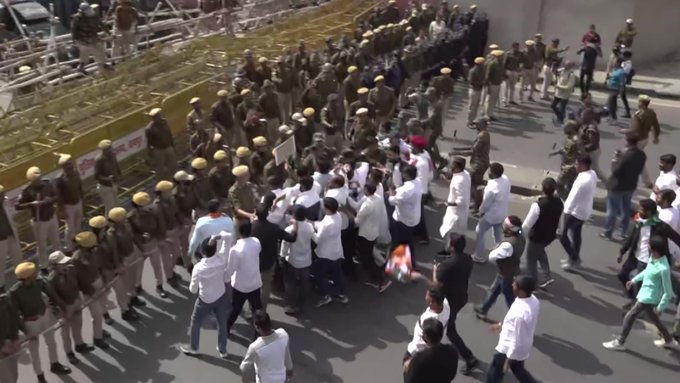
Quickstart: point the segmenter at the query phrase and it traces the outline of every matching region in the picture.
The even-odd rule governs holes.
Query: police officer
[[[245,49],[243,59],[244,57],[244,61],[239,71],[243,71],[245,76],[249,81],[254,82],[257,80],[257,68],[255,64],[252,52],[250,49]]]
[[[242,146],[236,149],[236,157],[237,161],[236,161],[235,165],[245,165],[250,167],[251,161],[252,152],[249,148],[245,146]]]
[[[234,177],[231,172],[231,157],[223,150],[219,150],[213,155],[214,163],[208,174],[208,177],[212,186],[213,194],[220,200],[221,206],[225,206],[228,200],[228,191],[234,182]]]
[[[431,156],[433,163],[437,165],[438,168],[442,168],[446,166],[447,162],[440,154],[437,144],[437,139],[442,136],[443,130],[443,116],[444,112],[441,99],[438,97],[437,92],[432,86],[426,90],[425,95],[430,105],[428,109],[428,116],[424,123],[429,131],[427,143],[427,149]]]
[[[176,287],[181,279],[179,275],[174,272],[174,267],[181,258],[182,254],[181,247],[179,243],[180,227],[180,223],[179,210],[176,202],[172,194],[174,186],[170,181],[163,180],[157,183],[155,188],[157,197],[154,202],[156,210],[165,224],[165,237],[160,242],[161,249],[163,253],[161,257],[163,262],[165,276],[167,281],[171,286]]]
[[[73,342],[75,342],[75,351],[82,354],[92,351],[94,347],[85,343],[82,337],[82,316],[81,307],[82,303],[76,269],[73,265],[69,265],[71,259],[59,250],[50,254],[49,258],[50,272],[45,281],[47,294],[52,305],[59,310],[64,319],[61,333],[63,346],[68,359],[71,364],[78,364],[79,360],[74,353]]]
[[[193,97],[189,102],[191,107],[191,111],[187,114],[186,119],[187,130],[191,133],[201,130],[205,131],[207,127],[206,122],[207,124],[206,118],[201,105],[201,101],[199,97]]]
[[[507,107],[508,104],[517,105],[515,101],[515,90],[520,74],[520,64],[521,66],[523,52],[520,51],[519,43],[513,42],[511,46],[512,48],[510,51],[506,52],[504,59],[505,79],[505,86],[504,103]]]
[[[143,258],[140,250],[136,247],[131,226],[127,220],[127,211],[121,207],[116,207],[109,212],[108,217],[110,223],[106,235],[106,239],[110,247],[112,252],[116,252],[117,256],[122,262],[123,268],[118,270],[118,278],[122,280],[121,295],[118,295],[118,289],[116,292],[122,319],[128,321],[134,321],[140,318],[134,307],[142,307],[146,306],[146,302],[139,297],[141,290],[141,273],[138,271],[142,269]],[[127,304],[125,304],[123,291],[127,294],[128,298]],[[116,289],[115,283],[113,288]]]
[[[543,36],[541,33],[536,33],[534,37],[536,53],[537,54],[537,58],[535,70],[537,81],[539,76],[539,72],[542,71],[543,66],[545,62],[546,45],[542,42]]]
[[[5,195],[5,189],[3,185],[0,185],[0,211],[0,254],[4,254],[0,258],[0,270],[4,271],[0,273],[0,294],[5,292],[5,271],[7,268],[7,261],[10,260],[14,266],[18,264],[22,261],[22,253],[18,234],[14,220],[14,207],[10,205],[9,200]]]
[[[110,251],[107,246],[107,242],[102,242],[103,238],[104,240],[107,224],[106,216],[100,215],[91,218],[88,222],[91,231],[95,234],[97,241],[97,246],[95,250],[97,259],[100,265],[101,275],[105,284],[111,281],[107,280],[104,274],[104,270],[108,268],[116,268],[120,262],[112,262],[109,256]],[[105,310],[103,315],[105,323],[110,325],[114,323],[114,321],[110,316],[106,310]]]
[[[454,80],[451,76],[452,71],[449,67],[445,67],[440,69],[440,75],[433,78],[431,86],[436,90],[437,97],[441,100],[442,114],[442,125],[448,112],[451,98],[453,94],[454,88]]]
[[[227,144],[231,147],[235,147],[239,141],[237,128],[235,128],[234,113],[233,107],[228,99],[229,93],[225,90],[221,90],[217,92],[218,100],[211,106],[211,121],[216,130],[220,132],[226,139]]]
[[[272,81],[275,85],[278,96],[279,108],[280,113],[279,118],[282,123],[286,121],[292,113],[294,109],[294,105],[293,90],[294,90],[296,77],[294,72],[286,63],[284,58],[280,57],[277,61],[277,69],[273,72]]]
[[[626,19],[626,25],[617,35],[615,41],[615,46],[623,46],[630,49],[632,47],[634,39],[637,33],[632,19]]]
[[[66,251],[73,251],[74,247],[73,239],[80,228],[83,215],[83,195],[82,182],[79,173],[75,167],[70,154],[60,154],[58,163],[62,168],[63,172],[55,181],[55,187],[57,195],[57,200],[65,219],[66,224],[65,233]]]
[[[482,93],[484,88],[485,80],[485,70],[484,66],[485,62],[485,57],[478,57],[474,59],[475,66],[468,72],[468,83],[470,87],[469,92],[469,104],[467,120],[468,126],[474,127],[473,123],[477,117],[478,111],[480,106]]]
[[[250,173],[248,167],[244,165],[239,165],[232,170],[232,174],[236,177],[236,181],[229,191],[229,198],[232,206],[234,217],[238,223],[248,222],[253,220],[256,218],[255,213],[258,199],[254,187],[250,182]]]
[[[374,103],[369,100],[369,89],[365,87],[357,89],[357,100],[350,104],[349,109],[349,115],[350,119],[354,118],[358,109],[362,108],[366,108],[368,111],[369,118],[374,119],[376,115],[376,108]]]
[[[478,131],[478,134],[471,147],[468,151],[461,151],[458,155],[470,155],[470,166],[469,171],[471,178],[471,186],[472,200],[475,206],[473,211],[477,212],[482,202],[482,193],[480,188],[484,182],[484,175],[488,169],[490,164],[490,135],[488,131],[488,120],[483,118],[475,121],[475,125]]]
[[[145,133],[147,142],[147,146],[152,164],[156,173],[156,178],[161,180],[170,178],[176,166],[176,155],[174,145],[174,139],[167,120],[162,117],[160,108],[153,108],[148,114],[152,120],[145,129]]]
[[[380,75],[374,78],[375,88],[371,89],[369,96],[369,100],[375,105],[376,121],[379,126],[391,120],[397,105],[395,93],[393,89],[385,85],[385,81],[384,76]]]
[[[151,198],[146,192],[139,192],[134,194],[132,199],[133,209],[128,212],[128,220],[132,229],[134,242],[141,251],[144,258],[149,258],[154,274],[156,281],[156,292],[160,298],[167,298],[168,294],[163,287],[163,271],[161,261],[160,243],[165,237],[165,222],[152,204]],[[142,262],[138,272],[143,272],[143,264]]]
[[[549,100],[548,91],[553,79],[553,72],[556,68],[556,66],[560,64],[561,60],[560,54],[566,51],[570,47],[560,48],[559,47],[560,40],[557,38],[553,38],[551,44],[545,48],[545,52],[543,70],[543,82],[541,90],[541,98],[544,100]]]
[[[261,87],[263,86],[266,79],[271,81],[272,73],[271,69],[268,65],[268,59],[265,57],[260,57],[258,60],[259,66],[256,70],[256,77],[255,82]]]
[[[358,100],[357,90],[361,87],[360,74],[359,69],[355,66],[350,66],[347,70],[348,74],[343,81],[342,88],[342,93],[344,96],[345,122],[346,122],[345,131],[346,133],[349,126],[351,126],[350,116],[350,105]]]
[[[332,64],[328,63],[324,63],[322,67],[321,73],[314,79],[313,84],[317,91],[320,99],[326,100],[328,96],[333,93],[337,93],[339,85]]]
[[[258,100],[258,104],[266,120],[267,130],[267,135],[271,141],[274,141],[276,137],[276,131],[282,122],[281,117],[281,112],[279,108],[279,102],[278,95],[275,91],[274,84],[269,80],[264,80],[263,91]]]
[[[17,308],[12,302],[8,295],[3,292],[0,295],[0,323],[3,323],[0,327],[0,381],[4,383],[17,383],[18,379],[18,361],[19,355],[16,354],[21,350],[21,344],[19,340],[19,331],[23,326]]]
[[[520,63],[522,76],[520,90],[520,102],[524,102],[524,93],[527,88],[529,92],[528,101],[534,101],[533,96],[537,81],[536,70],[538,63],[538,53],[535,46],[537,44],[532,40],[527,40],[525,43],[525,48],[521,57]]]
[[[196,157],[191,162],[192,173],[194,177],[192,184],[192,188],[196,198],[196,206],[194,214],[195,214],[194,218],[197,219],[207,214],[207,206],[209,201],[214,198],[213,191],[210,181],[207,175],[207,167],[208,165],[207,160],[201,157]]]
[[[51,246],[53,250],[58,250],[62,247],[59,238],[59,230],[54,203],[58,200],[55,190],[50,181],[41,178],[42,174],[40,168],[34,166],[28,169],[26,175],[29,185],[23,189],[16,205],[15,206],[16,210],[30,210],[31,216],[31,223],[36,242],[38,257],[38,263],[44,274],[47,274],[48,250],[48,246]]]
[[[29,340],[28,347],[31,357],[33,369],[40,383],[46,382],[42,369],[39,346],[39,339],[41,332],[47,346],[48,355],[50,362],[50,372],[59,375],[71,374],[71,369],[59,363],[54,331],[49,329],[56,319],[52,311],[48,310],[43,297],[43,293],[47,294],[47,289],[45,281],[38,277],[36,266],[34,262],[22,262],[15,267],[15,274],[17,281],[10,289],[9,294],[12,303],[17,309],[23,323],[23,328]]]
[[[343,136],[342,131],[345,124],[344,119],[344,114],[340,106],[337,94],[333,93],[328,96],[326,106],[321,111],[321,125],[326,136],[326,140],[327,146],[333,149],[336,153],[340,153],[343,148]]]
[[[104,206],[104,213],[106,214],[114,207],[118,205],[118,182],[122,176],[122,173],[115,154],[112,147],[112,141],[105,139],[99,142],[98,147],[102,152],[95,158],[94,176],[98,183],[97,190]]]
[[[565,136],[565,140],[562,148],[550,154],[550,156],[559,155],[562,157],[560,169],[560,173],[557,179],[557,194],[562,200],[566,200],[573,184],[578,174],[575,166],[576,160],[579,156],[581,152],[578,140],[578,122],[571,120],[565,123],[563,130]]]
[[[355,148],[358,150],[362,150],[366,148],[367,144],[371,138],[376,136],[378,129],[369,117],[367,108],[359,108],[356,113],[356,117],[351,129],[351,134]]]
[[[496,109],[499,99],[500,87],[505,77],[505,73],[502,61],[504,51],[497,49],[490,53],[491,58],[485,65],[485,80],[487,88],[487,93],[485,117],[491,120],[494,120],[494,110]]]
[[[264,168],[273,156],[269,148],[267,139],[261,136],[253,139],[253,145],[255,152],[252,156],[250,170],[253,182],[259,185],[264,185]]]
[[[193,267],[191,260],[191,255],[188,254],[189,250],[189,237],[193,223],[193,212],[197,205],[196,197],[192,189],[192,185],[194,177],[183,170],[175,172],[173,179],[175,184],[174,197],[177,204],[179,215],[179,241],[182,252],[182,259],[184,267],[186,267],[190,274]]]

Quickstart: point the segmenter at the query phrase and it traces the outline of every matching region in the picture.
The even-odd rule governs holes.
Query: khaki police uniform
[[[55,187],[59,205],[64,216],[66,225],[65,232],[65,247],[67,251],[73,251],[75,247],[74,239],[76,234],[80,231],[83,215],[83,194],[82,181],[77,170],[74,168],[71,174],[62,173],[55,181]],[[59,161],[60,166],[66,161],[70,161],[70,156],[63,154]]]
[[[106,293],[105,295],[103,280],[100,274],[100,261],[95,247],[97,243],[96,236],[91,232],[82,232],[75,236],[78,248],[71,259],[76,268],[78,283],[86,301],[90,301],[88,308],[92,317],[93,337],[95,341],[103,341],[103,317],[106,311]]]
[[[132,198],[135,206],[128,214],[128,220],[131,225],[134,241],[141,250],[144,258],[149,258],[153,271],[156,282],[157,289],[162,288],[164,280],[162,264],[161,243],[164,239],[166,234],[165,222],[156,206],[152,204],[149,196],[145,193],[138,193]],[[143,262],[138,272],[143,274]]]
[[[147,141],[147,146],[152,164],[156,173],[157,180],[166,180],[171,178],[176,166],[176,154],[174,146],[174,139],[168,123],[164,118],[159,120],[150,122],[145,129],[145,133]],[[152,110],[152,113],[156,110]]]
[[[66,354],[73,353],[73,341],[77,347],[84,344],[82,333],[82,315],[81,306],[83,302],[81,298],[75,266],[69,265],[64,265],[65,269],[62,273],[55,270],[51,271],[46,280],[47,294],[52,304],[61,310],[62,315],[67,315],[71,318],[63,324],[61,331],[62,343]],[[63,257],[68,260],[65,256]]]
[[[494,112],[498,104],[500,92],[500,87],[504,79],[504,69],[502,63],[502,57],[496,56],[491,58],[485,67],[486,74],[487,94],[485,116],[491,119],[494,115]]]
[[[0,327],[0,345],[3,345],[3,350],[10,354],[20,350],[19,331],[22,325],[17,308],[12,302],[10,296],[2,296],[0,299],[0,323],[3,323]],[[18,379],[18,360],[21,353],[17,355],[4,355],[0,354],[0,382],[17,383]]]
[[[165,237],[160,241],[165,276],[169,280],[177,277],[174,271],[174,267],[177,262],[182,256],[181,247],[179,241],[179,237],[181,233],[179,215],[179,210],[175,201],[171,194],[173,187],[172,183],[166,180],[167,184],[162,182],[156,187],[157,191],[161,193],[155,200],[156,210],[164,221],[166,230]]]
[[[109,140],[102,140],[99,144],[99,149],[103,151],[95,158],[94,176],[98,183],[97,190],[104,206],[104,213],[107,214],[110,210],[118,205],[118,182],[122,175],[115,153],[112,150],[112,142]]]
[[[476,64],[468,73],[469,95],[469,101],[467,121],[469,125],[476,119],[479,109],[481,101],[481,97],[485,82],[485,72],[484,63],[483,60],[480,64]]]
[[[8,265],[7,262],[11,261],[14,266],[18,265],[22,259],[22,254],[20,242],[14,219],[15,209],[10,204],[8,198],[4,196],[4,186],[0,185],[0,196],[2,204],[0,208],[0,254],[4,255],[0,257],[0,270],[4,271],[0,273],[0,287],[5,287],[5,271]]]

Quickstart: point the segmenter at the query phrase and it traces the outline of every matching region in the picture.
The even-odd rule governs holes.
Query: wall
[[[477,4],[480,11],[487,14],[491,23],[489,41],[500,44],[502,48],[507,49],[513,41],[523,42],[538,32],[543,33],[546,41],[554,37],[560,37],[562,46],[572,46],[566,55],[567,59],[578,59],[575,53],[580,43],[582,35],[587,31],[589,24],[596,24],[598,33],[602,36],[605,53],[612,47],[616,34],[625,24],[626,18],[633,18],[638,30],[634,47],[636,63],[653,62],[672,54],[680,53],[680,0],[487,0],[449,0],[450,5],[459,4],[462,11],[466,11],[471,4]],[[433,4],[439,4],[440,0],[428,0]]]

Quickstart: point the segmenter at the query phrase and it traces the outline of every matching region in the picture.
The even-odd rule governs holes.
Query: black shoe
[[[167,292],[163,289],[162,285],[160,285],[156,287],[156,292],[160,298],[167,298],[168,296]]]
[[[41,275],[45,277],[49,275],[49,270],[46,268],[41,268],[40,271],[41,271]]]
[[[121,314],[122,319],[128,322],[136,321],[140,319],[139,314],[131,308]]]
[[[471,375],[473,370],[478,367],[479,363],[479,361],[475,358],[474,358],[470,361],[466,362],[464,366],[460,369],[461,374],[468,376],[470,376]]]
[[[133,306],[139,307],[143,307],[146,306],[146,302],[137,296],[135,296],[131,298],[130,303]]]
[[[55,374],[58,375],[66,375],[71,373],[72,371],[70,368],[63,365],[58,362],[51,364],[51,366],[50,371]]]
[[[140,295],[145,292],[144,291],[141,286],[137,286],[135,290],[136,291],[136,295]]]
[[[110,339],[112,337],[110,333],[108,331],[104,330],[102,330],[102,332],[103,338],[108,339]]]
[[[41,375],[37,375],[37,377],[38,383],[47,383],[47,381],[44,375],[45,374],[39,374]]]
[[[103,314],[104,322],[108,325],[113,325],[115,322],[115,320],[110,316],[108,312],[107,312]]]
[[[76,345],[74,349],[75,349],[75,351],[81,354],[89,353],[90,352],[94,350],[94,347],[85,343],[81,343],[83,344]]]
[[[97,347],[103,350],[106,350],[110,348],[110,345],[103,339],[96,339],[96,337],[93,341],[93,344]]]
[[[68,352],[66,355],[68,360],[70,364],[75,365],[79,363],[80,361],[73,352]]]
[[[173,274],[173,275],[171,278],[167,279],[167,282],[171,287],[176,288],[179,286],[179,277],[175,274]]]
[[[191,275],[194,267],[193,264],[190,264],[190,265],[186,267],[188,274]]]

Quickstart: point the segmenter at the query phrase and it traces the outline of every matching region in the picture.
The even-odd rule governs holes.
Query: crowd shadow
[[[613,370],[608,366],[600,362],[596,355],[590,351],[577,344],[561,338],[548,334],[542,334],[534,336],[534,347],[544,354],[548,356],[554,364],[582,375],[593,376],[593,375],[610,376],[613,374]]]

